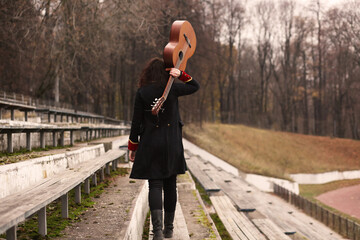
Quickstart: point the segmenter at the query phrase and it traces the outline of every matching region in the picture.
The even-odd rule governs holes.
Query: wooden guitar
[[[186,67],[187,61],[194,53],[196,48],[196,36],[194,30],[191,25],[188,21],[184,21],[176,20],[172,25],[170,33],[170,38],[169,43],[165,46],[163,54],[163,58],[165,63],[166,68],[176,68],[182,71],[184,71]],[[159,112],[169,93],[175,78],[172,76],[170,76],[164,91],[162,95],[159,99],[155,99],[154,104],[151,111],[153,115],[157,115]]]

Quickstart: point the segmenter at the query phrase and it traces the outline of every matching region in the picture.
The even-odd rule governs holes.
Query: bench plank
[[[261,234],[261,233],[246,216],[242,213],[237,211],[237,210],[233,205],[230,199],[226,196],[210,196],[210,199],[215,209],[224,225],[233,239],[240,239],[259,240],[263,239],[265,240],[265,236]]]
[[[10,195],[1,199],[0,210],[0,232],[3,232],[21,222],[47,205],[70,191],[81,183],[105,165],[105,164],[114,160],[125,154],[123,150],[114,149],[94,159],[81,163],[72,169],[66,170],[52,177],[45,179],[34,186],[28,188],[18,193]]]
[[[269,240],[290,240],[291,238],[286,235],[282,232],[278,226],[273,223],[270,219],[266,218],[261,218],[263,219],[253,219],[252,221],[260,230],[260,231],[264,233]]]
[[[247,212],[252,211],[256,209],[253,202],[249,201],[244,195],[251,194],[253,188],[246,183],[242,181],[231,174],[225,171],[221,171],[211,164],[207,162],[207,163],[200,159],[197,162],[198,166],[203,170],[205,174],[215,182],[223,191],[236,205],[239,210]]]
[[[200,161],[197,157],[193,156],[188,160],[186,162],[188,167],[190,171],[194,176],[200,183],[206,191],[211,191],[215,192],[220,191],[220,187],[204,172],[198,164],[198,161]]]

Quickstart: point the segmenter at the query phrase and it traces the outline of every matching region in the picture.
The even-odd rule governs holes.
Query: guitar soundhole
[[[182,60],[183,58],[183,52],[181,50],[179,53],[179,59]]]

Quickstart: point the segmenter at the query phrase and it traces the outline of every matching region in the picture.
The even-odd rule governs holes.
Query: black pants
[[[164,190],[164,208],[165,212],[174,212],[176,207],[177,196],[176,189],[176,175],[174,175],[170,177],[165,179],[154,179],[148,180],[149,184],[149,202],[150,210],[161,210],[162,208],[162,190]]]

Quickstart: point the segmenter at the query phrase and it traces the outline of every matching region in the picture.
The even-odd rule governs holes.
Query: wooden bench
[[[47,103],[46,105],[43,104],[36,99],[34,100],[28,97],[21,95],[21,99],[17,99],[16,94],[6,94],[4,91],[0,98],[0,120],[2,117],[2,113],[1,109],[10,110],[11,114],[11,120],[15,120],[14,111],[15,110],[23,111],[25,116],[25,121],[28,121],[28,112],[34,111],[40,113],[44,113],[48,114],[48,121],[49,123],[52,115],[53,115],[54,122],[57,122],[57,116],[60,116],[60,122],[63,122],[63,117],[65,116],[68,123],[71,117],[71,122],[74,122],[74,117],[78,123],[80,117],[80,123],[82,120],[86,120],[90,123],[100,123],[121,124],[125,122],[120,120],[88,112],[85,112],[71,109],[52,106]]]
[[[270,240],[290,240],[290,236],[289,238],[286,233],[285,233],[276,225],[269,219],[267,218],[259,218],[257,219],[252,219],[252,221],[263,234]]]
[[[14,120],[15,118],[14,110],[16,110],[23,111],[25,116],[25,121],[29,120],[28,119],[28,113],[29,111],[33,111],[37,108],[34,106],[33,106],[17,102],[8,101],[2,100],[0,100],[0,120],[1,118],[1,110],[2,108],[7,109],[9,109],[11,113],[11,120]]]
[[[250,185],[239,177],[233,175],[216,167],[200,158],[196,161],[198,169],[202,169],[205,174],[214,181],[224,194],[234,203],[234,207],[239,211],[249,213],[256,211],[256,207],[257,201],[253,200],[259,198],[259,195],[257,194],[258,190],[254,187]],[[284,221],[279,221],[275,224],[271,219],[265,217],[260,220],[256,219],[254,223],[259,229],[263,229],[265,231],[269,229],[273,229],[274,233],[271,234],[268,232],[265,234],[270,234],[268,239],[288,239],[286,235],[291,235],[296,233],[293,228],[289,227]],[[271,237],[276,236],[275,238]]]
[[[223,195],[224,196],[210,196],[210,199],[219,217],[227,230],[233,239],[240,239],[259,240],[266,239],[265,237],[247,217],[242,212],[238,212],[231,201],[227,196]]]
[[[202,164],[198,161],[201,161],[199,157],[195,156],[191,156],[186,162],[187,166],[192,174],[198,181],[207,192],[216,192],[220,191],[220,187],[206,174],[203,168],[202,169],[200,164]]]
[[[206,162],[199,157],[196,161],[197,167],[203,171],[213,182],[220,189],[227,195],[228,195],[237,206],[238,210],[246,212],[253,211],[256,209],[253,203],[243,196],[246,195],[251,194],[252,190],[252,187],[249,187],[249,185],[231,174],[224,171],[220,170],[208,162]]]
[[[13,153],[13,134],[18,133],[26,133],[26,149],[31,151],[32,147],[31,140],[31,133],[40,133],[40,148],[45,148],[45,133],[52,133],[53,137],[53,146],[56,147],[57,145],[57,141],[56,134],[59,133],[60,135],[60,146],[64,146],[64,132],[69,131],[70,133],[70,145],[73,145],[75,140],[73,136],[74,131],[81,131],[86,133],[86,141],[91,140],[94,132],[95,137],[111,137],[117,135],[122,135],[126,133],[124,132],[130,128],[126,126],[81,126],[61,126],[46,124],[36,124],[26,123],[19,121],[10,122],[8,121],[0,120],[0,134],[7,134],[7,144],[8,142],[7,150],[9,153]],[[17,125],[9,125],[14,123]]]
[[[115,148],[96,158],[82,163],[71,169],[66,170],[52,177],[45,179],[34,186],[15,194],[10,195],[4,198],[0,199],[0,233],[6,232],[6,239],[16,239],[16,226],[27,218],[36,213],[38,214],[39,233],[44,236],[47,235],[46,206],[55,200],[61,197],[62,207],[62,218],[68,218],[68,192],[75,188],[75,202],[81,203],[81,186],[84,182],[84,192],[90,194],[90,179],[93,185],[97,185],[97,173],[100,173],[100,182],[104,179],[105,173],[110,175],[110,163],[112,164],[112,168],[116,170],[118,159],[125,154],[125,151],[118,148]]]

